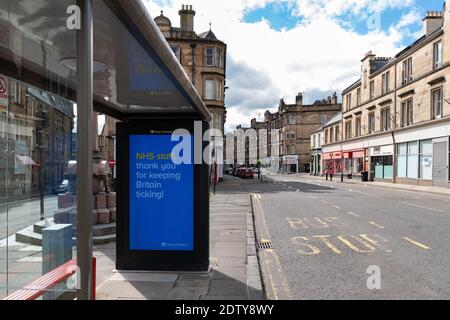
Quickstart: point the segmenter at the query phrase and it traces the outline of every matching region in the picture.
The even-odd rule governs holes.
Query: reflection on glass
[[[72,258],[72,237],[74,233],[70,225],[70,230],[49,232],[44,229],[55,224],[55,217],[64,207],[73,213],[76,197],[71,193],[75,184],[75,174],[70,172],[69,165],[74,159],[73,134],[75,123],[75,112],[73,103],[63,98],[29,86],[10,78],[6,78],[9,90],[7,106],[0,106],[0,196],[0,298],[22,288]],[[54,292],[43,295],[46,300],[56,298],[59,294]],[[56,287],[52,290],[60,290]]]

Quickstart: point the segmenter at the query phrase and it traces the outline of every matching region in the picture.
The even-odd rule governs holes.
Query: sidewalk
[[[395,189],[409,191],[426,193],[442,195],[450,196],[450,188],[436,187],[419,186],[415,185],[399,184],[390,182],[381,182],[377,181],[371,182],[362,182],[359,177],[355,177],[352,179],[348,179],[348,177],[344,175],[344,184],[356,184],[366,186],[371,186]],[[329,180],[327,181],[325,177],[315,176],[311,176],[307,173],[300,173],[296,174],[271,174],[267,177],[273,178],[289,180],[304,181],[323,181],[324,183],[337,183],[341,184],[340,179],[340,175],[335,175],[332,182]]]
[[[226,180],[218,185],[216,195],[210,195],[210,253],[211,273],[186,273],[182,274],[172,273],[122,272],[114,270],[115,256],[115,244],[96,247],[94,254],[97,258],[98,279],[97,300],[227,300],[252,300],[263,299],[262,287],[256,253],[250,197],[244,185],[240,179],[227,176]]]

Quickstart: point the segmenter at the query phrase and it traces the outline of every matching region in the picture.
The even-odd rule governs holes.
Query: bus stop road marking
[[[421,248],[425,250],[427,250],[431,249],[431,248],[421,243],[411,239],[407,237],[403,237],[403,239]]]

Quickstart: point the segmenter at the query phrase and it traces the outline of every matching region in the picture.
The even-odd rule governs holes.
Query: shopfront
[[[288,155],[282,157],[282,169],[283,173],[298,173],[299,156],[297,155]]]
[[[341,152],[326,152],[324,153],[323,154],[323,170],[325,174],[327,174],[326,173],[335,175],[340,174],[343,172],[343,166],[344,162],[343,153]]]
[[[79,271],[80,283],[75,286],[61,286],[41,289],[46,292],[45,299],[55,299],[59,293],[73,292],[80,300],[92,298],[92,228],[94,217],[99,217],[100,202],[92,196],[104,183],[91,178],[102,170],[93,155],[98,146],[96,139],[96,111],[120,120],[143,117],[198,119],[208,123],[212,117],[150,17],[141,1],[86,0],[78,1],[81,11],[81,28],[68,24],[69,12],[77,18],[73,7],[74,1],[2,0],[0,4],[0,241],[0,299],[24,287],[72,258]],[[57,225],[56,218],[62,215],[71,220],[69,228],[59,225],[64,235],[64,243],[51,237],[55,230],[45,230],[46,222]],[[41,230],[33,247],[17,234],[26,230]]]
[[[349,175],[355,175],[359,176],[364,170],[364,161],[365,153],[363,149],[358,149],[360,150],[344,151],[343,156],[344,154],[344,174]]]
[[[394,146],[392,145],[385,146],[373,147],[369,149],[370,163],[370,178],[377,180],[393,180],[393,164]]]
[[[311,155],[310,164],[311,169],[310,172],[311,175],[318,176],[322,175],[322,152],[320,151],[314,150],[316,151],[312,151]]]

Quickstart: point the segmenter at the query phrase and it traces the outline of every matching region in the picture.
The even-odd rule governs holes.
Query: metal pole
[[[81,287],[78,291],[78,300],[92,300],[92,225],[93,221],[92,217],[93,177],[93,131],[92,127],[93,113],[93,17],[92,0],[76,0],[81,10],[81,30],[77,30],[77,77],[78,81],[77,96],[78,104],[77,109],[78,125],[77,136],[78,147],[77,156],[77,175],[78,179],[77,192],[77,200],[78,204],[77,209],[78,229],[77,246],[77,263],[80,271]]]

